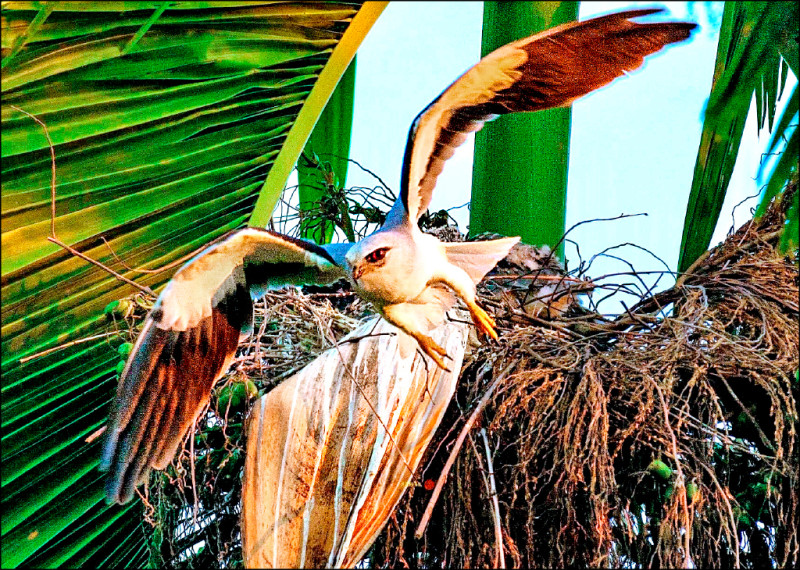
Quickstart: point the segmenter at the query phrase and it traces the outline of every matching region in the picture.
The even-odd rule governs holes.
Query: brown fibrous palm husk
[[[714,567],[726,566],[781,567],[798,565],[798,267],[796,259],[778,252],[778,241],[793,188],[759,222],[750,221],[700,261],[669,290],[646,298],[614,321],[586,315],[527,325],[521,311],[497,303],[495,316],[502,330],[500,347],[483,345],[465,363],[457,395],[429,452],[420,478],[428,484],[414,489],[401,504],[373,554],[375,563],[388,566],[435,567],[498,567],[502,561],[509,567],[623,566]],[[413,536],[457,434],[483,394],[496,382],[492,396],[460,452],[421,539]],[[499,509],[492,507],[490,476],[496,486]],[[494,518],[500,519],[502,543],[498,539]]]
[[[592,288],[591,282],[567,277],[545,256],[534,276],[505,263],[480,288],[481,297],[498,321],[500,344],[481,344],[466,358],[457,393],[421,465],[417,483],[404,498],[369,555],[370,565],[424,567],[569,566],[669,566],[796,565],[799,561],[797,474],[798,267],[796,260],[776,250],[791,190],[760,221],[746,224],[681,277],[674,288],[643,298],[620,317],[608,319],[575,305],[575,295]],[[242,423],[246,407],[220,406],[216,396],[197,426],[193,444],[186,447],[166,473],[153,476],[145,500],[148,531],[157,563],[173,567],[239,566],[242,560],[238,527],[244,443]],[[351,292],[326,290],[270,292],[256,308],[256,335],[241,350],[234,369],[254,381],[262,393],[302,367],[352,329],[370,309]],[[452,452],[456,460],[419,540],[413,535],[431,498],[430,490]],[[462,447],[453,452],[455,438],[490,386],[494,391]],[[544,302],[528,303],[532,291],[519,288],[524,279],[550,281]],[[512,284],[502,277],[512,271],[521,277]],[[497,490],[497,503],[492,502],[492,482]],[[225,380],[215,394],[234,381]]]

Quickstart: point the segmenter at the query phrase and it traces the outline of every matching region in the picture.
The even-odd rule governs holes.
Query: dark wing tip
[[[446,125],[436,125],[428,112],[443,95],[458,85],[480,62],[452,84],[414,119],[408,133],[402,170],[400,199],[409,215],[416,206],[416,217],[423,213],[431,197],[420,196],[413,208],[409,194],[425,179],[430,179],[430,185],[434,184],[439,166],[463,140],[454,140],[451,134],[477,131],[484,122],[511,112],[534,111],[567,105],[576,99],[609,83],[620,76],[639,67],[645,58],[668,45],[686,40],[699,25],[691,22],[638,22],[633,19],[665,12],[664,8],[655,6],[606,14],[552,28],[511,43],[527,52],[528,60],[516,69],[524,72],[511,86],[495,91],[490,101],[471,102],[468,98],[457,102]],[[427,158],[425,176],[419,181],[411,181],[411,166],[418,130],[438,128],[436,141]],[[509,43],[492,53],[508,48]]]
[[[666,10],[662,7],[658,7],[654,6],[654,7],[629,10],[613,13],[608,15],[614,17],[628,19],[645,16],[657,13],[661,13]]]
[[[332,264],[336,265],[336,262],[326,250],[314,242],[291,236],[263,228],[254,227],[249,229],[262,232],[280,239],[307,251],[313,254],[321,257]]]
[[[672,29],[673,37],[669,43],[678,43],[687,40],[692,37],[693,32],[699,28],[698,24],[686,22],[687,23],[677,23],[673,24]]]
[[[634,29],[643,30],[650,32],[659,31],[664,33],[669,39],[665,40],[665,44],[673,43],[681,41],[691,36],[691,33],[700,26],[695,22],[677,21],[657,21],[655,22],[632,22]],[[620,12],[593,19],[598,20],[610,18],[617,20],[629,20],[654,14],[666,12],[663,8],[658,7]]]
[[[122,375],[106,432],[99,469],[107,471],[106,502],[124,504],[132,499],[137,486],[145,482],[153,468],[162,468],[169,464],[187,433],[208,402],[213,385],[224,373],[237,348],[243,321],[252,317],[252,303],[245,287],[238,287],[233,294],[220,301],[210,316],[184,331],[162,330],[149,319]]]

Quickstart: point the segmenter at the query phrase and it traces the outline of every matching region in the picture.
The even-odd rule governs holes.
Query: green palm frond
[[[130,295],[135,289],[51,242],[51,154],[43,128],[28,113],[47,125],[56,159],[55,232],[61,241],[145,287],[159,288],[175,270],[142,274],[117,262],[111,248],[132,268],[157,268],[180,259],[220,235],[247,222],[272,167],[300,114],[306,113],[306,137],[358,44],[380,11],[373,7],[357,38],[353,35],[336,71],[328,71],[325,87],[317,89],[318,80],[362,6],[358,3],[219,2],[5,2],[2,8],[2,160],[2,444],[3,566],[143,566],[149,557],[141,529],[141,505],[107,507],[103,500],[102,474],[97,471],[100,440],[89,437],[105,424],[110,398],[116,388],[117,346],[131,339],[126,328],[109,325],[102,310],[111,302]],[[304,106],[315,88],[322,105],[306,111]]]
[[[558,244],[565,230],[567,181],[571,119],[571,107],[505,115],[485,126],[475,137],[472,195],[470,210],[470,233],[492,232],[504,235],[519,235],[525,243],[554,246]],[[481,57],[507,43],[560,24],[577,20],[579,2],[485,2],[484,8]],[[536,140],[536,145],[508,145],[511,140]],[[563,244],[556,253],[563,258]],[[496,215],[502,209],[504,216]]]
[[[788,66],[796,76],[798,55],[797,47],[798,11],[794,2],[730,2],[725,4],[712,89],[706,112],[684,226],[678,269],[683,272],[707,249],[716,226],[737,156],[751,100],[755,93],[758,125],[773,128],[777,100],[783,90]],[[796,90],[776,128],[774,141],[789,137],[789,143],[768,185],[759,212],[763,212],[770,200],[785,184],[792,170],[796,168],[797,144],[796,135],[788,136],[789,122],[797,113]]]
[[[316,125],[304,150],[307,160],[300,160],[297,165],[299,188],[299,210],[304,213],[320,205],[326,205],[324,197],[329,187],[339,192],[345,187],[352,125],[356,62],[355,58],[343,76]],[[301,236],[322,243],[330,243],[334,230],[334,225],[329,223],[325,224],[304,217],[301,221]],[[349,214],[345,203],[343,208],[333,199],[330,203],[339,211],[330,213],[349,222]],[[351,229],[347,239],[355,240]],[[319,168],[322,161],[328,169]]]
[[[263,227],[267,224],[288,178],[309,138],[317,121],[327,104],[332,93],[351,62],[356,50],[365,36],[388,2],[371,1],[365,3],[342,36],[337,50],[332,53],[325,67],[321,72],[314,87],[309,93],[306,101],[295,120],[269,172],[249,221],[250,226]]]

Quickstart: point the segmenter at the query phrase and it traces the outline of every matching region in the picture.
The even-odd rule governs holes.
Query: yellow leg
[[[444,363],[442,357],[449,358],[445,350],[429,337],[421,334],[420,332],[413,335],[422,350],[435,361],[437,365],[445,371],[450,372],[450,370]]]
[[[496,325],[495,321],[476,303],[472,302],[467,304],[473,321],[479,332],[497,341],[498,337],[495,329]]]

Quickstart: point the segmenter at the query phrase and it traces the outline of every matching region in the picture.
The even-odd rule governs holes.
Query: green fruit
[[[659,460],[655,459],[650,464],[647,469],[648,471],[666,481],[670,479],[672,475],[672,469],[663,462]]]
[[[103,311],[107,318],[111,319],[115,317],[125,317],[132,313],[134,306],[132,302],[128,299],[119,299],[111,302],[107,304]]]
[[[253,399],[257,398],[259,396],[259,392],[257,387],[254,382],[248,378],[245,382],[246,389],[248,398]]]
[[[122,357],[127,358],[131,352],[133,348],[133,343],[127,342],[119,346],[117,350]]]
[[[116,369],[117,375],[121,376],[126,364],[126,361],[120,361],[117,365]]]
[[[754,496],[758,498],[764,498],[767,494],[767,485],[764,483],[755,483],[751,488]]]
[[[237,404],[235,388],[236,384],[232,384],[222,387],[217,393],[217,408],[222,413],[230,407],[235,410]],[[231,402],[232,398],[235,401]]]
[[[114,300],[107,304],[103,310],[104,314],[109,315],[114,314],[117,309],[120,303],[120,301],[118,300]]]
[[[221,388],[218,393],[217,400],[218,409],[221,413],[230,408],[231,411],[239,411],[243,409],[247,401],[258,396],[258,391],[256,386],[250,379],[245,377],[244,381],[234,381]]]
[[[695,496],[699,497],[698,492],[699,494],[699,488],[696,483],[691,482],[686,485],[686,494],[689,501],[693,500]]]
[[[733,510],[736,516],[739,523],[746,525],[752,525],[754,521],[748,512],[749,504],[745,503],[746,504],[742,506],[734,505]]]

